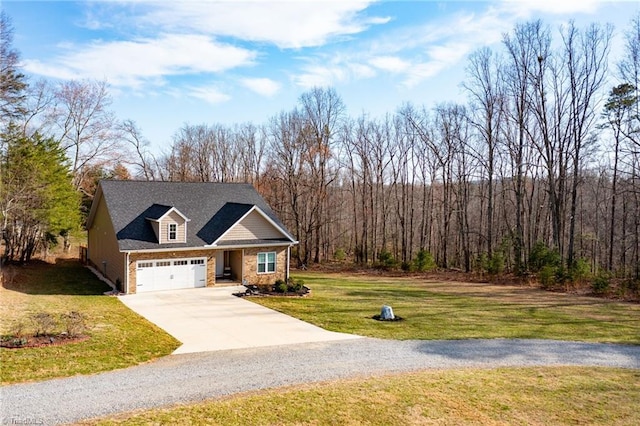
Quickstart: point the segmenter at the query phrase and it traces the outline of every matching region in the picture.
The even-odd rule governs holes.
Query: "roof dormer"
[[[176,208],[171,206],[166,206],[155,204],[147,211],[146,219],[151,223],[159,244],[186,243],[187,235],[187,224],[190,220]]]

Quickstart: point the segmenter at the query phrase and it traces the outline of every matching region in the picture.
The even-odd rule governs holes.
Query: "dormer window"
[[[173,241],[177,240],[177,224],[175,223],[172,223],[168,224],[168,239],[169,241]]]
[[[158,244],[177,243],[187,243],[187,224],[190,220],[174,207],[160,205],[155,203],[147,210],[148,214],[146,218],[150,223],[157,238]]]

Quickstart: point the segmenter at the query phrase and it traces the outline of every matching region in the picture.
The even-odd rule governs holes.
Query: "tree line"
[[[252,182],[300,242],[294,253],[298,265],[348,259],[358,264],[419,270],[432,267],[522,274],[552,272],[554,279],[604,271],[636,280],[640,279],[640,106],[638,89],[640,72],[640,16],[634,17],[624,33],[624,47],[619,58],[611,58],[612,26],[595,24],[579,27],[571,22],[556,30],[539,21],[519,24],[503,36],[501,47],[480,49],[468,57],[464,87],[467,103],[444,102],[431,107],[406,103],[382,117],[349,116],[340,95],[332,88],[314,88],[302,94],[293,109],[275,114],[264,123],[182,125],[163,152],[155,155],[134,121],[118,121],[110,110],[106,83],[69,81],[53,86],[43,81],[15,91],[25,99],[15,102],[4,94],[8,104],[20,105],[7,122],[25,136],[48,135],[65,155],[72,186],[89,202],[98,179],[107,177],[145,180]],[[3,156],[6,160],[7,140],[3,136]]]

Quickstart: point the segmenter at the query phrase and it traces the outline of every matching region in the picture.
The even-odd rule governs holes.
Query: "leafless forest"
[[[334,260],[407,268],[432,264],[448,269],[509,271],[518,274],[539,270],[549,260],[568,274],[608,272],[622,278],[640,279],[640,107],[638,87],[640,82],[640,15],[620,30],[625,44],[612,55],[613,28],[605,25],[550,27],[539,21],[521,24],[505,35],[500,48],[476,50],[468,59],[466,80],[461,83],[469,99],[464,104],[392,105],[385,117],[349,116],[340,95],[332,88],[315,88],[302,94],[292,110],[279,112],[262,124],[243,123],[232,126],[208,123],[180,127],[162,154],[153,153],[140,128],[132,121],[119,122],[109,111],[107,84],[72,81],[53,87],[43,83],[30,86],[29,111],[24,127],[35,126],[58,136],[70,159],[76,186],[90,198],[97,179],[105,177],[184,181],[250,182],[254,184],[300,242],[294,254],[299,265]]]

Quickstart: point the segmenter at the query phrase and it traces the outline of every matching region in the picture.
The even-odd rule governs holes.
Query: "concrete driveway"
[[[327,331],[318,327],[232,295],[246,289],[240,285],[236,287],[203,288],[162,291],[119,296],[120,300],[132,310],[154,323],[183,343],[173,354],[178,354],[302,343],[333,341],[359,338],[360,336]]]

